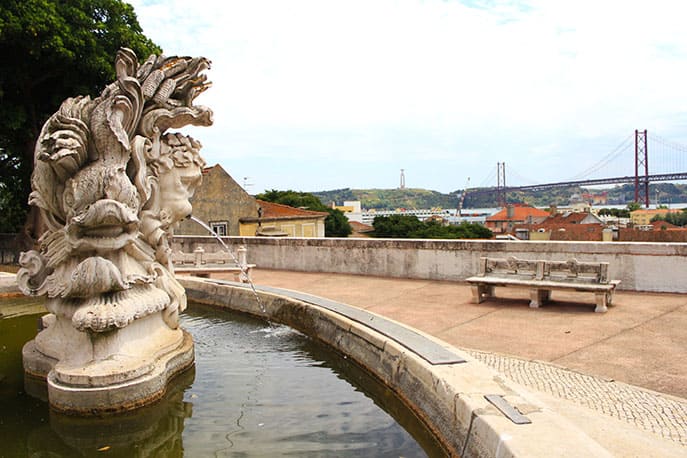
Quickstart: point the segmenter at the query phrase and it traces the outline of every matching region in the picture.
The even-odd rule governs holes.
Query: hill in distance
[[[399,189],[344,189],[313,192],[326,206],[334,202],[338,205],[342,205],[344,201],[360,201],[363,209],[392,210],[400,208],[413,209],[422,209],[439,208],[448,209],[457,208],[463,190],[457,190],[447,194],[429,190],[413,188]],[[603,190],[581,188],[577,186],[551,189],[537,192],[514,191],[507,194],[507,202],[512,203],[524,203],[539,207],[547,207],[552,205],[567,206],[574,195],[607,193],[608,205],[626,205],[634,200],[634,185],[626,184]],[[687,202],[687,184],[658,183],[650,185],[650,200],[655,204],[657,195],[660,204],[665,204]],[[468,189],[462,208],[489,208],[498,206],[495,192],[475,193],[475,189]]]
[[[344,189],[311,193],[318,197],[326,206],[334,202],[338,205],[342,205],[344,201],[360,201],[363,208],[370,209],[387,209],[391,210],[399,208],[413,209],[436,208],[457,208],[460,192],[445,194],[435,191],[420,189],[407,189]]]

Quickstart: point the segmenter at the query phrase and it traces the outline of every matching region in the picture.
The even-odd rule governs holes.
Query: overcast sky
[[[246,176],[250,194],[268,189],[314,191],[344,188],[393,188],[399,185],[400,169],[405,169],[406,186],[448,192],[464,188],[469,176],[473,185],[496,185],[496,162],[506,162],[508,184],[570,180],[611,152],[638,129],[687,145],[687,1],[536,0],[520,1],[473,0],[465,1],[365,0],[328,1],[134,0],[133,4],[145,34],[164,49],[165,55],[203,55],[213,62],[208,75],[214,86],[195,101],[215,111],[215,126],[183,130],[202,142],[207,164],[219,163],[242,185]],[[629,149],[622,170],[608,171],[620,175],[633,173],[633,155]]]

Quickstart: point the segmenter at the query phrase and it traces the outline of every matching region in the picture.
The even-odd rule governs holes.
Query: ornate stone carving
[[[132,325],[158,313],[167,330],[152,328],[145,331],[162,335],[169,331],[178,345],[184,340],[178,328],[178,314],[187,306],[183,287],[174,279],[169,240],[175,225],[191,213],[189,199],[200,182],[204,160],[199,156],[200,143],[190,137],[166,131],[188,125],[207,126],[212,124],[211,109],[193,104],[194,99],[210,86],[202,72],[210,66],[206,58],[151,56],[140,67],[133,50],[121,49],[115,59],[116,81],[106,87],[98,98],[76,97],[65,100],[59,109],[44,125],[36,145],[32,188],[29,203],[39,207],[49,230],[39,239],[40,250],[21,254],[18,285],[26,295],[46,295],[48,307],[63,335],[67,319],[74,332],[86,334],[93,345],[100,333],[108,334]],[[60,354],[55,371],[66,361],[84,360],[83,355],[76,358],[56,336],[36,339],[36,350],[44,355]],[[100,355],[82,363],[96,366],[100,357],[111,358],[123,348],[113,343],[108,349],[99,348]],[[60,349],[41,347],[41,342],[54,346]]]

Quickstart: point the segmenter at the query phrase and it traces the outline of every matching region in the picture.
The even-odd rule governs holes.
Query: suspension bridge
[[[647,130],[635,130],[634,134],[629,136],[613,150],[591,166],[567,181],[511,186],[506,186],[506,162],[497,162],[496,175],[497,187],[481,188],[466,190],[468,194],[496,193],[499,206],[505,206],[507,192],[515,191],[540,191],[555,188],[577,186],[591,186],[611,184],[634,184],[634,200],[648,208],[650,204],[649,183],[687,180],[687,171],[678,171],[687,169],[687,147],[667,140],[653,133],[650,142]],[[532,182],[510,169],[509,173],[526,182]],[[649,152],[650,148],[652,152],[652,173],[649,168]],[[493,172],[487,179],[493,182]],[[631,156],[634,160],[632,163],[628,160]]]

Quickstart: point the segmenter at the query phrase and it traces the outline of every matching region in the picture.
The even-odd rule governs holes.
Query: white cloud
[[[687,33],[682,22],[686,8],[682,2],[582,1],[373,1],[206,1],[199,5],[182,0],[156,1],[132,1],[145,33],[170,54],[204,55],[214,62],[209,75],[214,85],[198,102],[214,108],[216,126],[193,132],[205,145],[206,156],[223,164],[230,171],[254,177],[255,191],[296,183],[303,189],[352,186],[381,187],[378,178],[395,174],[403,166],[418,186],[448,191],[462,187],[466,176],[485,177],[497,161],[513,162],[519,169],[553,182],[585,169],[636,128],[662,131],[662,136],[687,143],[687,95],[682,82],[687,74]],[[288,170],[295,178],[267,172],[272,157],[280,163],[289,157],[302,162],[300,167]],[[332,164],[352,163],[345,176],[330,175]],[[314,177],[330,177],[331,186]],[[583,142],[586,151],[574,150]]]

